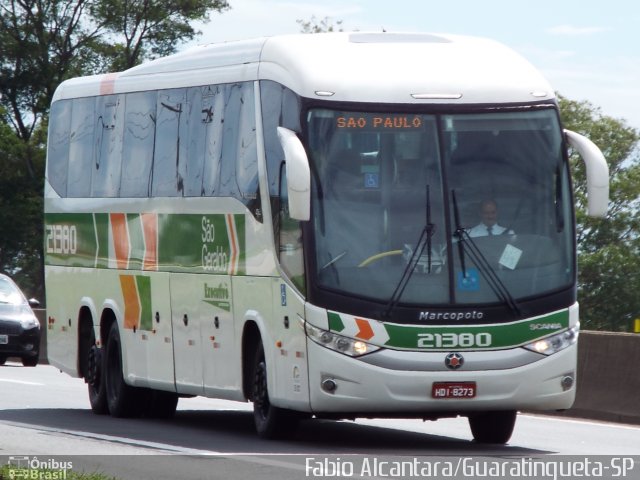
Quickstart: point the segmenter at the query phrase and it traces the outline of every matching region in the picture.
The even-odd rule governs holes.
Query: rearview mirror
[[[597,217],[604,217],[607,212],[609,197],[609,169],[603,154],[597,146],[590,140],[584,136],[569,130],[564,130],[568,142],[579,154],[585,163],[587,180],[587,186],[588,206],[587,211],[590,216]]]
[[[285,156],[289,210],[289,214],[292,219],[303,221],[308,221],[310,217],[310,171],[309,162],[306,153],[302,144],[296,133],[283,127],[277,127],[277,133]]]

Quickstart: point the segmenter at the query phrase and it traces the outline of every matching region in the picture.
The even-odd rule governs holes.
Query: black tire
[[[0,366],[4,365],[6,362],[8,357],[3,355],[0,355]]]
[[[34,355],[36,356],[27,357],[23,357],[21,358],[22,364],[24,367],[36,367],[38,363],[39,359],[38,355]]]
[[[145,389],[133,387],[126,384],[124,380],[120,337],[117,322],[113,322],[110,328],[105,349],[104,368],[106,398],[109,412],[114,417],[138,417],[142,415],[143,410],[147,407],[149,391]]]
[[[177,393],[157,390],[150,390],[150,395],[148,408],[145,412],[145,416],[149,418],[172,418],[175,414],[179,398]]]
[[[506,444],[510,439],[514,429],[517,415],[517,411],[493,411],[489,412],[484,412],[468,416],[470,428],[475,441],[484,444]]]
[[[95,336],[92,329],[91,331],[89,344],[90,346],[87,352],[87,370],[85,378],[87,385],[90,403],[93,413],[100,415],[105,415],[109,413],[106,391],[105,377],[104,373],[105,372],[103,350],[95,344]]]
[[[256,352],[253,370],[252,401],[253,401],[254,421],[257,433],[261,438],[271,439],[284,438],[292,434],[297,428],[301,416],[296,412],[274,406],[270,403],[267,382],[267,369],[264,351],[262,344],[260,344]]]

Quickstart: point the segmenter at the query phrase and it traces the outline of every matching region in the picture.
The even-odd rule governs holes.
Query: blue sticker
[[[281,284],[280,288],[281,292],[280,291],[281,297],[281,306],[285,306],[288,304],[287,303],[286,284]]]
[[[457,286],[458,290],[463,291],[478,291],[480,287],[479,283],[479,275],[478,270],[469,267],[466,271],[466,277],[461,270],[457,272]]]
[[[379,188],[379,174],[377,173],[365,173],[364,176],[364,184],[365,188]]]

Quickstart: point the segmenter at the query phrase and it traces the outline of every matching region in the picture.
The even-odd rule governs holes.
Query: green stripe
[[[145,251],[144,238],[140,214],[127,214],[127,220],[131,252],[130,251],[129,265],[129,269],[142,269]]]
[[[140,325],[140,329],[150,331],[153,329],[153,315],[151,301],[151,280],[149,276],[136,276],[136,282],[141,309]]]
[[[329,330],[336,332],[342,332],[346,328],[339,314],[332,312],[328,312]]]
[[[95,227],[96,231],[93,238],[97,238],[98,245],[97,246],[97,255],[94,261],[94,266],[98,268],[108,268],[108,256],[109,244],[108,246],[109,238],[109,218],[108,214],[102,213],[93,214],[95,221]]]
[[[385,345],[390,348],[418,350],[458,350],[499,349],[511,348],[527,344],[569,328],[569,314],[568,309],[545,316],[506,324],[443,326],[412,326],[392,324],[385,324],[385,328],[390,338]],[[425,346],[425,335],[432,335],[429,340]],[[442,346],[436,346],[439,338]],[[472,346],[466,346],[467,342],[473,342]],[[476,345],[478,337],[480,345]],[[488,337],[490,342],[485,344]]]
[[[197,214],[158,214],[158,271],[189,273],[227,274],[232,258],[232,247],[227,229],[226,216],[222,214],[201,215]],[[109,213],[83,214],[47,213],[45,217],[45,237],[44,242],[45,264],[59,266],[109,268],[108,258],[109,252]],[[131,247],[129,262],[129,270],[141,270],[144,257],[144,234],[140,214],[127,214],[127,218]],[[236,275],[245,275],[247,254],[245,238],[245,215],[234,215],[238,253]],[[73,242],[70,238],[73,231]]]

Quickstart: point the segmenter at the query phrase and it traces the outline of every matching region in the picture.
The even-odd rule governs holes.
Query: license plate
[[[3,335],[5,334],[1,335],[0,336],[0,344],[8,344],[8,335]]]
[[[457,399],[474,398],[476,395],[476,382],[435,382],[432,386],[432,398],[439,399]]]

